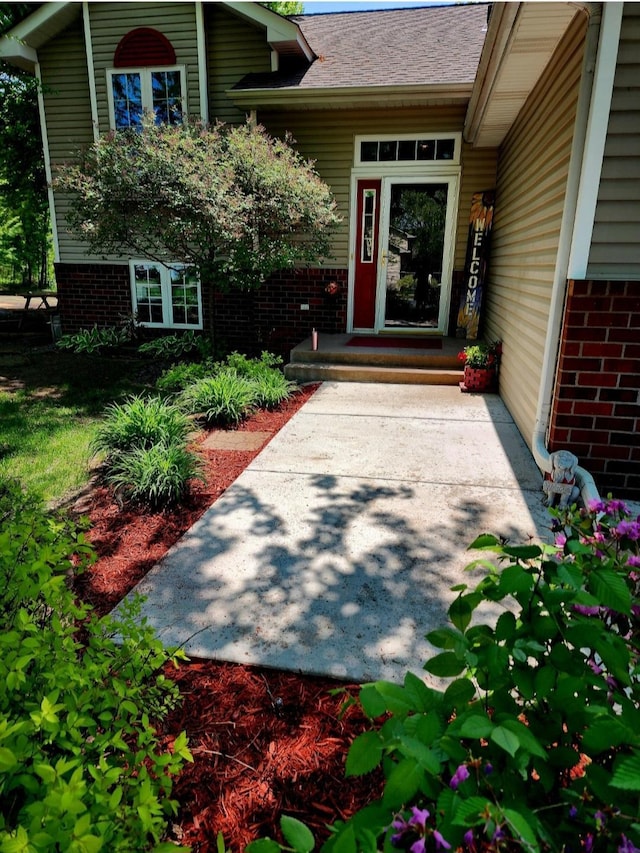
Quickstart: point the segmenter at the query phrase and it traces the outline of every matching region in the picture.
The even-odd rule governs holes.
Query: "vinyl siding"
[[[47,131],[52,169],[54,178],[58,166],[73,159],[77,151],[93,141],[93,133],[85,48],[82,20],[80,14],[77,20],[54,40],[39,48],[39,57],[44,89],[44,101]],[[55,191],[55,208],[61,261],[66,261],[75,258],[83,259],[87,258],[85,244],[69,235],[64,215],[70,201],[59,193]]]
[[[305,111],[290,114],[259,112],[259,121],[274,135],[283,136],[288,131],[293,134],[296,148],[306,157],[312,159],[319,174],[332,188],[342,222],[334,238],[334,257],[327,262],[330,266],[347,267],[349,254],[349,222],[351,173],[354,161],[354,136],[372,134],[395,134],[445,133],[461,132],[465,113],[464,107],[446,106],[427,108],[410,108],[394,110],[327,110]],[[474,151],[465,144],[462,154],[462,171],[455,258],[455,269],[462,268],[464,264],[471,198],[474,192],[495,187],[496,150],[490,149]],[[409,171],[419,177],[419,169]]]
[[[120,41],[129,31],[143,26],[158,30],[171,42],[176,54],[176,64],[186,66],[187,111],[190,116],[200,116],[200,108],[195,7],[194,3],[173,3],[169,2],[155,3],[130,2],[122,3],[92,3],[88,3],[89,9],[100,133],[109,131],[107,87],[107,70],[113,68],[113,56]]]
[[[577,14],[502,145],[499,153],[496,205],[486,310],[486,338],[504,340],[504,350],[500,386],[501,394],[525,440],[530,441],[534,427],[550,303],[559,239],[581,73],[585,30],[584,16]]]
[[[612,100],[587,273],[587,279],[640,279],[640,242],[637,237],[640,230],[640,5],[625,2]]]
[[[227,11],[217,4],[205,4],[205,26],[207,45],[210,115],[211,121],[219,120],[228,123],[243,123],[246,119],[246,113],[235,106],[225,93],[237,83],[246,74],[254,72],[269,72],[271,68],[271,50],[266,40],[265,30],[250,23]]]

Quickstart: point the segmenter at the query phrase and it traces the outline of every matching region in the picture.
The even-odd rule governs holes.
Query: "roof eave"
[[[38,59],[37,51],[24,43],[8,37],[5,37],[0,40],[0,58],[10,64],[34,74]]]
[[[256,3],[238,2],[225,2],[225,5],[237,15],[265,27],[267,41],[276,52],[288,54],[295,53],[306,58],[309,63],[316,57],[314,53],[303,34],[298,24]]]
[[[270,107],[286,107],[290,109],[302,109],[352,107],[357,101],[357,107],[362,108],[370,106],[374,103],[384,102],[385,106],[402,106],[431,104],[440,102],[453,103],[467,103],[472,91],[472,82],[452,84],[376,86],[359,86],[318,88],[284,87],[275,89],[263,88],[237,90],[233,89],[226,90],[227,96],[239,107],[246,110]]]

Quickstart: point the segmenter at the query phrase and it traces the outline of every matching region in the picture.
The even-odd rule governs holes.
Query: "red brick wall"
[[[273,276],[256,291],[219,294],[212,298],[210,294],[207,315],[211,319],[211,303],[214,309],[213,319],[214,335],[228,348],[257,354],[265,349],[288,359],[290,349],[309,336],[313,327],[321,333],[340,333],[346,331],[347,285],[347,269],[299,269],[279,273]],[[336,281],[340,289],[336,297],[325,294],[326,284]],[[300,305],[309,305],[309,310],[302,310]]]
[[[581,465],[591,472],[601,494],[640,500],[640,281],[569,281],[559,360],[556,391],[553,403],[549,444],[550,450],[569,449],[579,457]]]
[[[70,264],[58,263],[55,267],[58,298],[58,307],[61,319],[62,329],[65,334],[74,333],[83,328],[99,327],[117,324],[121,317],[131,315],[132,311],[129,271],[128,265],[97,264]]]
[[[312,327],[326,333],[344,332],[346,328],[347,269],[299,269],[276,274],[256,291],[213,295],[212,289],[203,284],[202,293],[205,330],[214,329],[219,341],[229,348],[258,354],[265,349],[287,358],[291,348],[310,335]],[[56,264],[56,275],[60,314],[64,333],[72,333],[82,328],[117,324],[122,317],[130,315],[132,310],[128,265],[92,264]],[[339,283],[338,296],[327,296],[325,286],[333,280]],[[309,310],[301,310],[301,304],[309,304]]]

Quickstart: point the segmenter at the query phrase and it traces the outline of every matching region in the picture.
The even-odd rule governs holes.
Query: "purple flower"
[[[555,545],[560,548],[562,548],[566,545],[567,539],[566,533],[560,533],[556,534],[555,539]]]
[[[629,510],[626,504],[621,500],[609,500],[605,506],[605,511],[610,515],[617,513],[629,515]]]
[[[438,830],[434,830],[433,835],[436,845],[436,851],[443,849],[447,850],[451,849],[451,845],[447,842]],[[417,851],[414,853],[421,853],[421,851]]]
[[[600,614],[600,606],[590,606],[578,604],[573,604],[573,610],[578,613],[582,615],[589,616],[595,616]]]
[[[601,810],[596,811],[594,816],[596,821],[596,827],[599,831],[603,828],[606,822],[606,816]]]
[[[392,828],[398,831],[391,836],[391,843],[396,844],[400,842],[403,836],[403,834],[407,829],[409,825],[405,819],[397,815],[391,824],[391,828]]]
[[[577,807],[574,805],[572,805],[569,810],[569,817],[572,821],[573,820],[577,817],[578,811]]]
[[[469,829],[463,836],[463,841],[470,853],[475,853],[476,849],[474,834],[473,830]]]
[[[430,812],[426,809],[422,810],[415,806],[411,807],[412,815],[408,822],[408,826],[420,827],[424,830],[426,823],[430,816]]]
[[[620,521],[615,529],[616,534],[621,537],[626,537],[634,541],[640,540],[640,523],[636,521],[623,520]]]
[[[494,832],[492,837],[492,841],[500,840],[504,838],[505,836],[504,832],[500,826],[497,826]]]
[[[621,836],[621,843],[618,848],[618,853],[640,853],[640,851],[623,833]]]
[[[411,845],[410,849],[411,853],[425,853],[425,838],[421,837]]]
[[[493,772],[493,766],[491,763],[487,762],[483,769],[484,774],[487,776],[491,775]]]
[[[588,853],[592,853],[594,842],[594,838],[592,834],[588,833],[584,841],[584,850]]]
[[[450,787],[454,790],[456,790],[460,784],[466,780],[470,775],[468,770],[465,764],[461,764],[457,769],[452,777],[450,781]]]
[[[640,567],[640,556],[636,555],[630,555],[627,561],[627,565],[634,567]]]
[[[587,505],[590,512],[598,513],[606,511],[606,505],[604,501],[600,500],[590,500]]]

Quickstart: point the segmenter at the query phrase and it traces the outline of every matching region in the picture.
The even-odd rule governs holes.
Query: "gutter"
[[[535,425],[532,440],[532,453],[539,468],[544,472],[551,472],[551,458],[546,445],[547,432],[549,424],[566,294],[570,255],[574,241],[574,229],[590,111],[602,13],[602,3],[585,3],[581,9],[588,18],[584,56],[567,184],[552,291]],[[585,506],[592,500],[601,500],[592,475],[585,469],[579,466],[576,470],[576,482]]]

